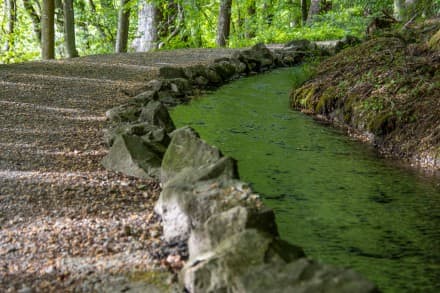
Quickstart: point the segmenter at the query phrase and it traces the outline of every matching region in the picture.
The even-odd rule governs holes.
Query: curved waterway
[[[251,183],[255,191],[262,194],[265,204],[274,209],[282,238],[303,247],[309,256],[322,262],[351,267],[375,282],[385,292],[440,292],[440,188],[438,178],[427,178],[379,158],[371,147],[352,140],[334,128],[323,126],[303,114],[288,110],[288,93],[293,83],[302,76],[302,67],[296,67],[242,79],[224,86],[214,93],[173,109],[171,114],[177,126],[190,125],[198,131],[203,139],[220,148],[224,153],[237,159],[242,180]]]

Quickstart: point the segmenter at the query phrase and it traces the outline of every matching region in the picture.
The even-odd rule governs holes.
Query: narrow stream
[[[220,148],[225,154],[238,159],[240,175],[243,181],[250,182],[255,190],[262,195],[266,204],[275,210],[280,233],[283,238],[304,248],[308,256],[326,263],[352,267],[379,285],[384,292],[440,292],[440,186],[438,178],[425,178],[419,174],[399,167],[391,162],[379,158],[371,147],[352,140],[336,129],[318,124],[308,116],[288,110],[288,94],[295,78],[300,78],[302,67],[297,67],[243,79],[232,83],[205,97],[194,100],[188,105],[179,106],[172,111],[172,116],[177,126],[190,125],[198,131],[203,139]]]

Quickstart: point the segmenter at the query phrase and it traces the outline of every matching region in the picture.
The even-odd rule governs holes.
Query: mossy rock
[[[391,133],[396,127],[397,121],[397,117],[391,112],[384,112],[386,113],[381,113],[377,115],[373,116],[368,126],[369,130],[376,135],[385,135]]]
[[[145,284],[141,288],[145,291],[135,291],[138,292],[181,292],[182,288],[176,283],[169,282],[175,277],[171,273],[166,271],[160,270],[152,270],[150,271],[140,271],[134,272],[128,275],[129,281],[133,284]]]
[[[326,88],[322,94],[321,94],[318,102],[315,108],[315,113],[329,114],[335,107],[335,105],[339,98],[338,88],[336,87],[331,86],[327,88]]]

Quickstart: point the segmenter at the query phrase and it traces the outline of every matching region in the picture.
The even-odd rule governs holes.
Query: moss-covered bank
[[[323,62],[317,67],[313,78],[298,88],[293,90],[291,96],[291,106],[322,119],[328,120],[339,126],[346,127],[350,134],[372,143],[385,155],[408,160],[411,164],[435,171],[440,171],[440,58],[439,41],[440,18],[412,25],[404,29],[400,27],[369,40],[355,47],[347,49]]]

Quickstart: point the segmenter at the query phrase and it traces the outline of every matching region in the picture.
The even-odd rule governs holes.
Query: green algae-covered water
[[[298,67],[242,79],[225,86],[214,93],[172,110],[172,116],[177,126],[190,125],[198,131],[203,139],[220,148],[225,154],[238,159],[241,179],[252,184],[255,191],[261,194],[266,204],[275,210],[280,233],[283,238],[304,248],[308,256],[326,263],[352,267],[376,283],[385,292],[440,292],[440,187],[438,178],[425,178],[419,174],[400,168],[388,161],[378,158],[374,150],[345,136],[338,130],[318,124],[310,118],[288,109],[288,93],[296,78],[300,78],[302,68]]]

